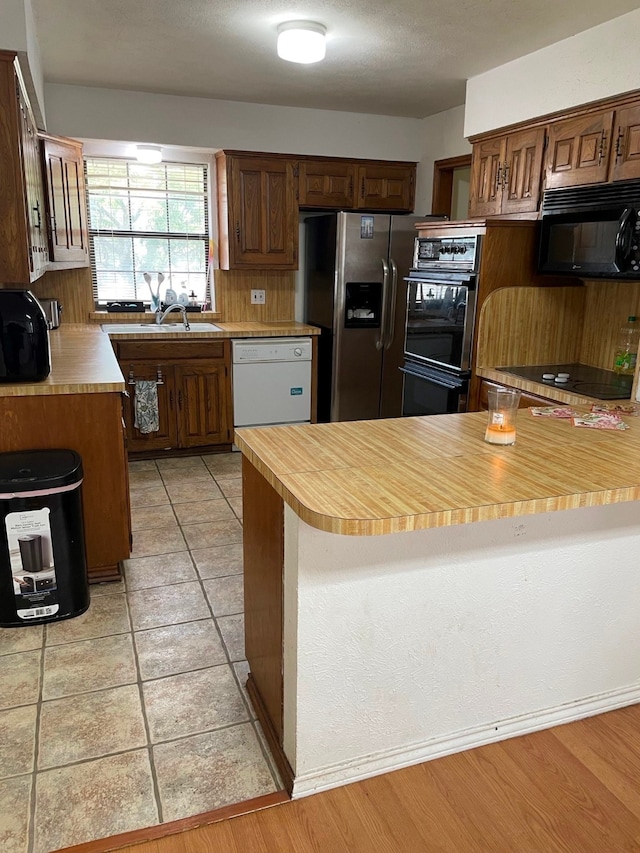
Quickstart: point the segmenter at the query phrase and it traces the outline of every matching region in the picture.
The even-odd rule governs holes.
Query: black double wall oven
[[[423,236],[416,238],[412,270],[406,279],[408,291],[404,360],[403,416],[442,414],[467,411],[469,385],[481,236],[467,232],[456,236]]]

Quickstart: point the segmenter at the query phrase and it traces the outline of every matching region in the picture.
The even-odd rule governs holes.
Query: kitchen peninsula
[[[640,633],[637,628],[640,582],[635,556],[640,546],[640,419],[628,416],[629,430],[617,432],[575,428],[568,421],[536,418],[523,409],[517,414],[518,441],[514,447],[496,447],[483,442],[486,414],[476,413],[238,431],[235,439],[243,454],[246,652],[250,667],[249,689],[294,798],[413,763],[640,701]]]

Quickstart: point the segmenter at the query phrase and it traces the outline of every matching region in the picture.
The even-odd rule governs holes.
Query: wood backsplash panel
[[[572,287],[514,287],[498,289],[488,296],[481,310],[478,333],[477,367],[571,362],[578,361],[582,339],[582,328],[586,288]]]
[[[293,320],[295,311],[294,305],[295,295],[295,273],[278,271],[232,271],[215,270],[216,308],[222,321],[232,322],[237,321],[272,321]],[[250,292],[253,288],[266,290],[266,301],[264,305],[252,305],[250,301]]]
[[[586,299],[583,332],[579,360],[583,363],[607,369],[612,369],[615,351],[620,327],[625,325],[628,315],[640,316],[640,281],[601,281],[591,280],[585,282]]]
[[[31,289],[36,297],[58,299],[62,305],[61,323],[69,324],[76,323],[89,323],[89,313],[95,310],[92,289],[92,278],[90,268],[85,267],[76,269],[47,271],[42,277],[32,284]]]

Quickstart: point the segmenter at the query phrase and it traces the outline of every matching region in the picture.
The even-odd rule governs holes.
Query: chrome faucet
[[[178,303],[173,303],[166,308],[163,313],[157,312],[155,321],[157,325],[161,325],[169,313],[175,310],[179,310],[182,315],[182,320],[186,331],[190,331],[190,325],[188,320],[185,306]]]

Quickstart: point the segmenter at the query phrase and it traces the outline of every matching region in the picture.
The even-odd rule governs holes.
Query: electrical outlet
[[[266,291],[263,289],[251,289],[251,304],[265,304],[266,300]]]

